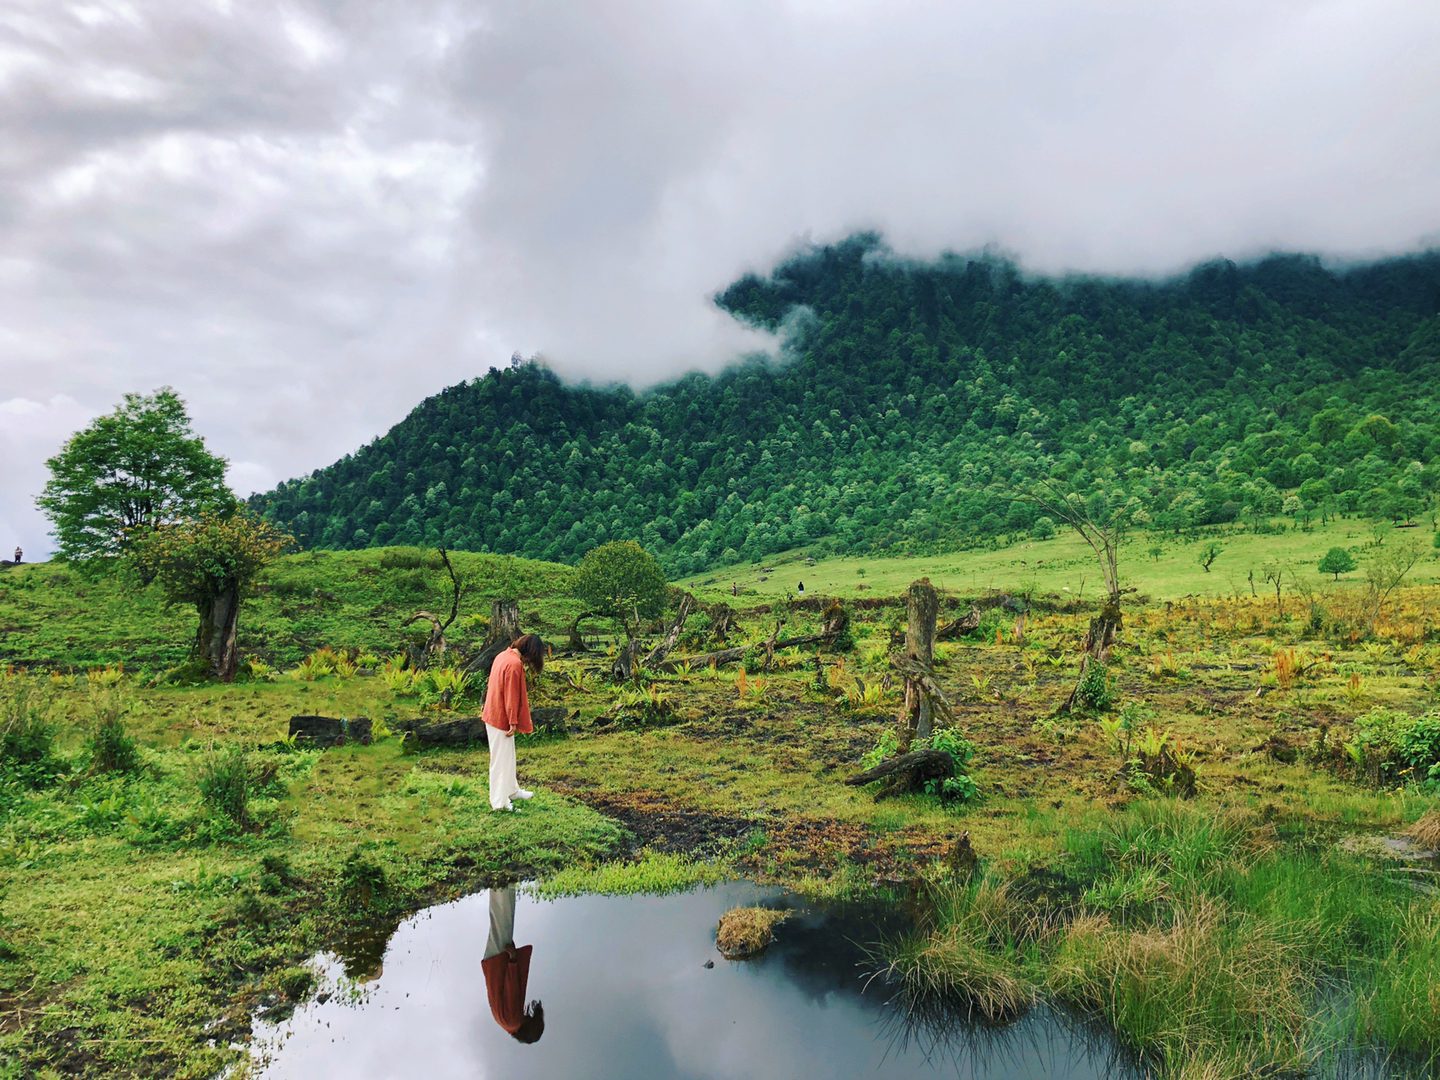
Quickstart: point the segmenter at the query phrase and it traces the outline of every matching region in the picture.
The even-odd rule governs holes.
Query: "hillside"
[[[255,498],[254,504],[313,548],[359,548],[409,542],[572,562],[597,542],[632,537],[654,551],[677,577],[805,545],[812,553],[941,552],[997,537],[1047,533],[1031,506],[1013,499],[1013,487],[1042,474],[1131,503],[1138,521],[1171,531],[1201,525],[1342,513],[1402,519],[1424,514],[1434,498],[1440,431],[1433,391],[1440,368],[1440,253],[1334,271],[1305,256],[1276,256],[1246,267],[1214,262],[1167,282],[1029,278],[1004,261],[947,257],[931,264],[891,260],[875,237],[863,236],[797,256],[765,279],[746,277],[716,298],[735,317],[786,333],[782,361],[750,360],[712,378],[695,374],[647,392],[565,385],[537,363],[496,371],[428,398],[390,432],[333,465]]]

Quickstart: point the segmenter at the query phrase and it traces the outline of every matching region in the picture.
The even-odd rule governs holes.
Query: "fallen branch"
[[[977,607],[972,606],[969,613],[944,625],[938,629],[935,636],[937,640],[943,640],[955,637],[961,634],[973,632],[980,626],[981,613]]]

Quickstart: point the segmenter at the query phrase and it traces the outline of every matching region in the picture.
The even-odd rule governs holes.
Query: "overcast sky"
[[[1164,274],[1217,254],[1240,258],[1280,247],[1352,259],[1408,251],[1440,243],[1440,8],[1433,0],[1035,2],[862,0],[503,3],[359,0],[277,3],[266,0],[0,1],[0,550],[48,551],[46,525],[31,503],[63,438],[129,392],[174,385],[242,495],[326,464],[390,427],[428,393],[536,351],[567,377],[647,383],[765,345],[720,316],[708,299],[746,269],[764,270],[797,246],[877,227],[906,255],[997,245],[1033,269]]]

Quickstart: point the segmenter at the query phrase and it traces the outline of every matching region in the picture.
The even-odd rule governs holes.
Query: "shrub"
[[[387,881],[384,869],[357,851],[353,851],[346,859],[341,869],[341,892],[346,899],[363,906],[371,906],[383,897],[387,888]]]
[[[1097,711],[1108,711],[1114,703],[1114,691],[1108,677],[1108,670],[1104,664],[1092,659],[1087,664],[1076,690],[1076,701],[1084,707]]]
[[[1402,711],[1377,707],[1356,719],[1354,737],[1343,746],[1356,770],[1371,785],[1394,785],[1407,777],[1423,784],[1440,778],[1432,775],[1440,764],[1440,713],[1430,713],[1418,718]]]
[[[439,558],[418,547],[399,547],[385,550],[381,555],[380,564],[382,569],[414,570],[441,567]]]

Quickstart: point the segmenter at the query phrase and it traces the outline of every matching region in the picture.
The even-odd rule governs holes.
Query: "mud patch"
[[[696,809],[679,807],[661,795],[651,792],[640,792],[618,795],[590,791],[556,785],[557,791],[579,801],[623,826],[635,838],[629,853],[645,848],[664,854],[685,854],[703,857],[717,854],[753,831],[758,826],[751,819],[734,815],[713,814]]]

